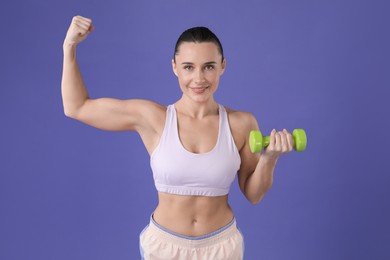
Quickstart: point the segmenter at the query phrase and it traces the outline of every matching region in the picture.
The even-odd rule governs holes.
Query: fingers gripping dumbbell
[[[263,136],[261,132],[253,130],[250,133],[249,139],[250,149],[252,153],[257,153],[262,151],[262,149],[268,146],[270,142],[270,136]],[[293,136],[294,141],[294,145],[293,146],[296,151],[304,151],[306,148],[307,141],[307,137],[305,131],[302,129],[294,129],[292,134]]]

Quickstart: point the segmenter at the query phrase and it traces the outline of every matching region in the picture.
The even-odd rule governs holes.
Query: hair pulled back
[[[202,43],[205,42],[212,42],[216,44],[219,52],[221,55],[223,60],[224,58],[222,45],[218,38],[211,30],[206,27],[195,27],[188,29],[181,34],[177,41],[175,47],[174,56],[174,60],[176,63],[175,57],[178,53],[180,45],[184,42]]]

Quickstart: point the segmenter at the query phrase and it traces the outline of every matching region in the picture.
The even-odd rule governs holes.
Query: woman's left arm
[[[241,134],[244,135],[244,145],[240,148],[241,166],[238,175],[239,186],[246,198],[253,204],[258,204],[271,187],[273,182],[273,175],[276,164],[280,156],[281,155],[292,151],[293,143],[292,135],[285,129],[283,131],[277,132],[274,128],[270,135],[270,144],[263,150],[261,154],[252,154],[249,147],[249,134],[251,130],[258,130],[258,125],[254,116],[249,113],[248,117],[242,121],[246,122],[242,126],[243,128]]]

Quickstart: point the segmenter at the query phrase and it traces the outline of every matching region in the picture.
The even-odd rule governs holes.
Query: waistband
[[[149,230],[160,237],[170,242],[181,246],[194,248],[199,247],[208,246],[212,245],[229,238],[238,232],[239,232],[236,225],[236,219],[233,217],[232,221],[223,227],[211,233],[205,235],[193,237],[185,236],[171,231],[163,227],[154,221],[152,214],[151,216],[149,226]]]

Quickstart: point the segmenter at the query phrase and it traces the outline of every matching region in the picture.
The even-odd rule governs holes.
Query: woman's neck
[[[195,102],[186,98],[184,96],[175,103],[175,107],[177,111],[186,115],[192,118],[201,119],[210,115],[213,115],[218,114],[219,105],[218,104],[214,99],[210,99],[206,102]]]

